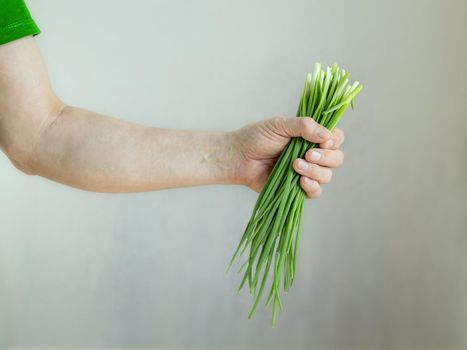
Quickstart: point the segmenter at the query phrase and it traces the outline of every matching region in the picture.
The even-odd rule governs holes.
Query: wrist
[[[244,166],[243,158],[235,132],[222,132],[217,135],[216,147],[218,151],[214,153],[218,154],[218,167],[221,174],[221,182],[225,184],[233,184],[240,185],[244,184],[243,175],[242,177]]]

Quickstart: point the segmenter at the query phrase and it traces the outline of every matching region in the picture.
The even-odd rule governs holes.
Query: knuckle
[[[293,163],[293,167],[294,169],[300,171],[298,170],[303,170],[300,167],[301,160],[298,158],[294,160]]]
[[[345,135],[342,129],[337,128],[335,129],[337,138],[341,144],[342,142],[343,144],[345,137]]]
[[[324,169],[321,178],[321,183],[326,184],[330,182],[331,182],[332,178],[332,171],[329,169]]]
[[[339,151],[339,165],[342,165],[344,161],[345,157],[344,153],[340,150]]]
[[[317,185],[316,181],[310,179],[305,176],[301,176],[300,181],[302,188],[307,192],[312,192],[315,190],[315,186]]]
[[[319,186],[317,189],[310,193],[309,194],[310,198],[319,198],[321,196],[322,192],[322,188]]]
[[[315,178],[318,176],[319,176],[320,166],[312,163],[308,165],[308,175],[309,173],[310,177]]]
[[[344,142],[345,138],[345,135],[344,130],[343,132],[340,128],[339,130],[340,132],[340,136],[341,142]]]
[[[319,128],[319,126],[314,120],[309,117],[300,117],[299,120],[299,126],[302,131],[302,136],[303,134],[305,138],[309,140],[315,138],[316,136],[316,132]]]
[[[308,125],[308,121],[306,117],[298,117],[298,122],[301,127],[306,127]]]
[[[300,184],[303,189],[306,193],[310,192],[308,190],[308,186],[306,178],[303,176],[301,176],[300,179]]]
[[[344,160],[344,154],[341,150],[337,150],[333,152],[335,152],[335,156],[336,166],[341,166]]]
[[[322,188],[320,187],[319,186],[316,192],[315,190],[315,194],[316,198],[320,197],[322,193]]]
[[[298,123],[299,127],[302,132],[302,134],[307,135],[311,132],[313,127],[311,123],[310,122],[309,118],[303,117],[299,117],[298,119]]]
[[[310,199],[319,197],[321,195],[322,189],[319,183],[304,176],[300,177],[300,182],[301,186],[305,192],[306,196]]]

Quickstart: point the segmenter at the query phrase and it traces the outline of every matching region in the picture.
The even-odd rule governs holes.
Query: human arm
[[[149,127],[105,116],[76,107],[67,105],[56,96],[51,87],[44,62],[33,38],[28,37],[0,46],[0,146],[16,167],[28,174],[39,175],[75,187],[96,192],[134,192],[217,183],[232,184],[244,184],[259,192],[275,160],[292,136],[302,136],[314,142],[323,142],[330,138],[334,140],[334,148],[338,147],[342,137],[338,132],[320,137],[316,131],[321,130],[312,120],[297,121],[302,118],[275,118],[252,124],[233,132],[200,132]],[[315,172],[308,171],[301,173],[324,183],[329,180],[329,167],[340,164],[334,151],[323,159],[337,159],[323,167],[314,166]],[[312,187],[302,184],[312,198],[320,191],[317,183]]]

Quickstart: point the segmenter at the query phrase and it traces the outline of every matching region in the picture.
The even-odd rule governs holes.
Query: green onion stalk
[[[257,200],[251,216],[238,246],[229,265],[229,269],[238,256],[242,256],[248,249],[248,255],[239,271],[244,273],[238,291],[247,283],[254,300],[248,319],[252,317],[261,299],[269,275],[273,274],[273,279],[269,289],[269,294],[266,301],[266,307],[272,302],[272,324],[274,328],[278,308],[282,310],[280,291],[282,283],[284,292],[288,292],[295,279],[297,271],[297,258],[302,224],[304,201],[307,196],[299,184],[299,176],[294,170],[292,164],[296,158],[304,158],[306,151],[318,145],[301,138],[292,138],[281,154]],[[317,62],[313,74],[307,74],[296,117],[309,117],[330,130],[334,128],[349,105],[353,106],[354,97],[361,91],[362,86],[359,82],[349,83],[349,73],[335,64],[331,67],[324,69]]]

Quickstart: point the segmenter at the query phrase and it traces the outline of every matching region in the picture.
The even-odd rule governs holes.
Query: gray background
[[[353,113],[347,113],[341,125],[347,133],[345,166],[338,170],[319,201],[307,202],[298,279],[292,291],[284,298],[285,312],[279,316],[277,329],[270,328],[270,310],[260,310],[252,321],[245,320],[251,302],[247,293],[235,294],[241,276],[224,271],[246,223],[257,194],[240,186],[214,186],[125,195],[94,194],[70,188],[18,172],[4,156],[0,155],[0,348],[21,347],[63,348],[240,349],[467,349],[467,114],[466,62],[467,6],[465,1],[90,1],[36,0],[29,7],[43,32],[37,39],[47,63],[55,90],[66,102],[125,119],[154,126],[207,130],[232,130],[252,121],[276,115],[294,113],[304,78],[316,60],[325,64],[340,63],[365,85]]]

